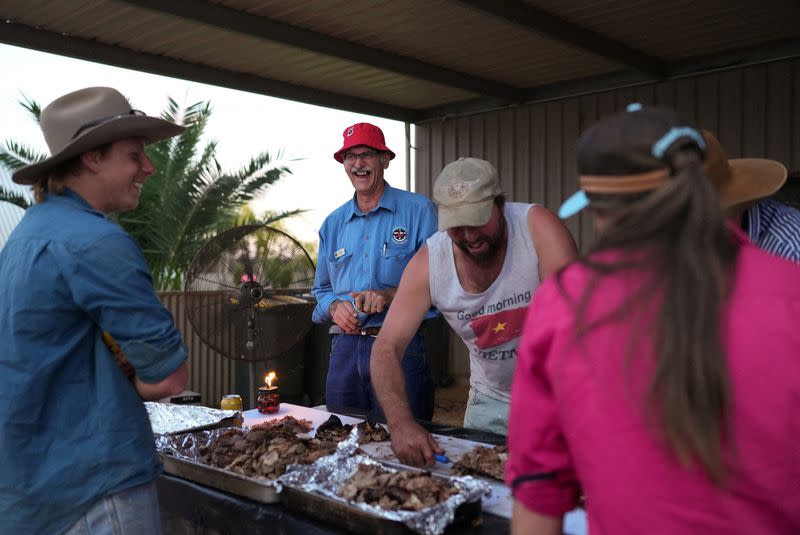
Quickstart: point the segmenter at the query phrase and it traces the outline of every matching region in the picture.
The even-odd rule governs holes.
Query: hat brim
[[[788,173],[786,167],[774,160],[751,158],[729,159],[728,161],[731,171],[731,177],[723,189],[719,192],[724,208],[728,208],[736,205],[770,196],[778,191],[786,181]]]
[[[580,190],[571,196],[561,205],[558,214],[561,219],[566,219],[578,213],[587,207],[591,202],[584,190]]]
[[[101,124],[81,135],[59,152],[40,162],[23,167],[15,171],[12,176],[12,180],[16,183],[29,185],[35,183],[39,178],[57,165],[69,159],[82,153],[111,142],[130,137],[145,139],[146,144],[154,143],[183,133],[187,128],[156,117],[131,115],[123,117]]]
[[[438,210],[438,230],[444,230],[455,227],[470,226],[475,227],[484,225],[488,223],[491,217],[494,201],[493,197],[486,200],[474,203],[462,204],[457,206],[447,207],[439,205]]]
[[[343,147],[333,155],[334,159],[340,163],[343,163],[343,159],[342,154],[346,151],[355,147],[361,146],[368,147],[379,151],[388,153],[391,160],[395,158],[395,153],[389,149],[385,146],[381,147],[362,143],[362,144],[346,146]]]

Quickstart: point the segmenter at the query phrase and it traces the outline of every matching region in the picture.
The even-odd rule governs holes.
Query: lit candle
[[[279,386],[273,386],[271,383],[277,379],[276,373],[274,371],[270,371],[265,377],[265,386],[258,387],[257,407],[258,411],[263,414],[273,414],[279,411],[280,405]]]

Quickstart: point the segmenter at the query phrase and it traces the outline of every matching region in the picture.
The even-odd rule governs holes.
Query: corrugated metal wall
[[[172,314],[178,328],[183,334],[185,343],[189,351],[189,363],[190,376],[188,388],[201,394],[201,403],[208,406],[217,406],[222,396],[226,394],[235,392],[235,362],[221,355],[202,342],[195,332],[185,313],[184,304],[184,297],[182,292],[159,292],[159,297],[162,303]]]
[[[675,108],[717,135],[730,157],[765,157],[781,161],[791,171],[800,171],[800,103],[797,98],[800,85],[800,60],[789,60],[672,81],[462,117],[435,121],[416,125],[416,192],[431,195],[433,182],[443,166],[461,156],[473,156],[489,160],[497,166],[503,187],[510,200],[540,203],[556,211],[561,201],[577,189],[575,149],[580,132],[600,117],[623,109],[632,102]],[[461,379],[469,374],[464,344],[453,335],[450,368]],[[589,218],[583,215],[566,222],[581,247],[590,243],[593,233]]]
[[[4,201],[0,201],[0,248],[1,250],[9,236],[24,214],[24,209],[21,208],[15,205]]]
[[[1,250],[8,237],[24,214],[24,210],[16,205],[0,200],[0,248]],[[22,195],[32,202],[31,188],[14,183],[11,179],[9,171],[4,168],[0,167],[0,187],[10,193]]]

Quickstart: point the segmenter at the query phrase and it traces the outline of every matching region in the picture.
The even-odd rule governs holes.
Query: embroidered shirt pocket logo
[[[392,230],[392,236],[393,240],[397,243],[403,243],[407,240],[408,234],[407,230],[402,227],[397,227]]]

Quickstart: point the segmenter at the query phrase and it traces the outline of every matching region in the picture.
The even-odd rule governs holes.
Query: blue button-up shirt
[[[421,195],[397,189],[384,182],[384,191],[377,206],[368,213],[361,212],[354,197],[328,216],[320,229],[319,255],[313,291],[318,302],[311,316],[314,322],[321,323],[332,320],[328,310],[335,300],[351,300],[350,292],[398,287],[403,270],[414,254],[437,229],[437,211],[431,200]],[[361,327],[381,326],[385,316],[384,312],[369,316],[361,323]],[[425,319],[439,315],[434,311],[429,311]]]
[[[747,212],[747,229],[750,240],[761,248],[771,253],[800,263],[800,210],[780,202],[767,199],[759,202],[750,207]]]
[[[129,235],[69,189],[62,195],[49,195],[45,202],[29,208],[0,253],[0,467],[0,533],[59,533],[65,531],[101,496],[154,480],[161,471],[148,418],[142,401],[101,339],[103,329],[112,334],[143,382],[156,383],[171,375],[186,359],[187,351],[168,311],[159,303],[141,250]]]

